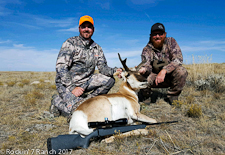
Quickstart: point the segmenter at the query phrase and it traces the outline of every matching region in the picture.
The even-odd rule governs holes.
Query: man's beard
[[[84,33],[83,32],[83,37],[86,39],[90,39],[91,37],[91,35],[89,31]]]
[[[154,40],[152,38],[151,41],[153,45],[155,47],[153,48],[160,49],[164,46],[163,45],[165,38],[163,39],[159,42],[152,41]]]
[[[92,39],[91,38],[93,34],[91,31],[79,31],[81,36],[86,40]]]

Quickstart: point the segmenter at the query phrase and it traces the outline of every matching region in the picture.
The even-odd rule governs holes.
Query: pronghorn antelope
[[[94,130],[88,127],[88,122],[100,121],[104,121],[104,118],[108,117],[108,120],[116,120],[122,118],[128,118],[128,124],[133,123],[133,120],[144,122],[155,123],[156,120],[148,117],[140,113],[140,106],[138,102],[138,97],[136,93],[140,90],[147,87],[147,82],[146,78],[141,75],[136,71],[131,71],[126,65],[126,59],[123,61],[118,53],[121,62],[125,70],[121,74],[123,81],[117,93],[111,94],[100,95],[93,98],[89,99],[84,102],[73,112],[72,117],[70,121],[69,128],[69,134],[79,134],[84,136],[90,134]],[[143,62],[137,66],[137,71],[141,65],[145,62]]]

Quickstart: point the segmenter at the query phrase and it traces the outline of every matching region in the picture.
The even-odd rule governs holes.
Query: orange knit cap
[[[90,22],[94,27],[94,23],[93,18],[87,15],[83,16],[82,16],[79,21],[79,26],[85,22],[88,21],[86,22]]]

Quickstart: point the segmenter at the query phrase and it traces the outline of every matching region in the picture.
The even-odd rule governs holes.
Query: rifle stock
[[[88,147],[90,143],[90,139],[94,137],[101,137],[115,134],[116,133],[122,133],[138,129],[142,129],[149,125],[155,125],[172,123],[179,122],[177,121],[172,121],[170,122],[149,123],[146,123],[138,125],[121,126],[117,127],[104,128],[100,128],[95,130],[84,138],[82,137],[78,134],[74,134],[60,135],[56,137],[50,138],[47,139],[47,142],[48,154],[57,154],[67,152],[73,149],[82,148],[88,148]]]

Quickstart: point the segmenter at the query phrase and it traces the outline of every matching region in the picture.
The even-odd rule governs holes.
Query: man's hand
[[[141,67],[139,71],[139,73],[144,74],[145,74],[146,70],[146,68],[145,67]]]
[[[165,76],[167,71],[164,69],[162,69],[158,74],[155,81],[156,85],[158,85],[160,83],[164,82]]]
[[[121,73],[123,70],[120,68],[119,68],[115,71],[119,73],[118,76],[120,78],[122,78]]]
[[[76,87],[72,92],[72,94],[73,94],[77,97],[81,96],[83,94],[84,90],[84,89],[80,87]]]

